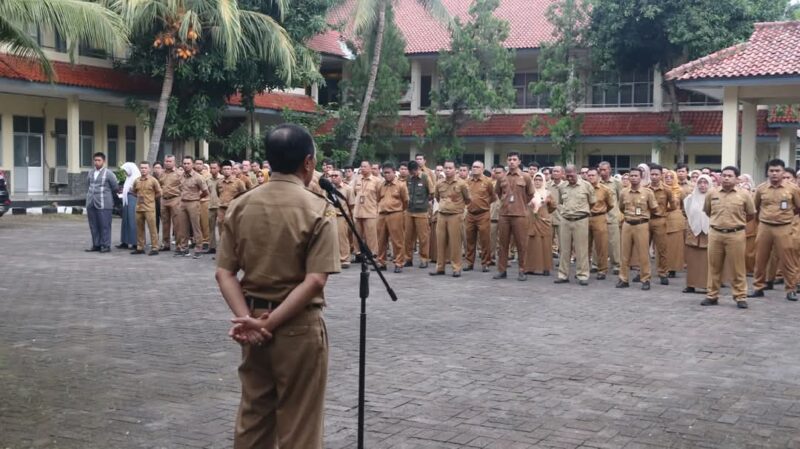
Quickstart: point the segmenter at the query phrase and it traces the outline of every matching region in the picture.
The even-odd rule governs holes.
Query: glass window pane
[[[126,126],[125,129],[125,138],[128,140],[135,140],[136,138],[136,127],[134,126]]]
[[[634,77],[635,75],[633,71],[626,71],[621,74],[620,79],[621,82],[625,83],[634,81]]]
[[[116,140],[108,140],[107,150],[108,152],[107,157],[108,167],[118,167],[118,148]]]
[[[42,167],[42,136],[28,136],[28,167]]]
[[[55,130],[56,134],[65,135],[66,135],[68,131],[67,122],[65,119],[56,119],[55,122]]]
[[[56,166],[62,167],[67,165],[67,138],[63,134],[56,137]]]
[[[27,167],[28,143],[27,136],[23,135],[14,135],[14,167]]]
[[[16,133],[24,133],[28,132],[28,118],[23,116],[13,116],[13,131]]]
[[[126,161],[136,162],[136,148],[135,141],[131,141],[130,140],[126,141],[126,148],[125,152],[126,156]]]
[[[516,103],[517,108],[524,108],[525,106],[525,92],[523,88],[519,87],[515,88],[516,94]]]
[[[80,121],[80,134],[83,136],[94,136],[94,125],[92,121]]]
[[[107,125],[107,138],[110,139],[117,139],[118,137],[118,126],[116,125]]]
[[[81,165],[87,167],[92,166],[92,155],[94,151],[93,146],[93,138],[89,137],[81,137]]]
[[[602,85],[597,84],[593,86],[592,93],[592,105],[600,105],[604,104],[604,90]]]
[[[634,102],[638,105],[649,105],[653,102],[650,97],[651,85],[643,83],[637,83],[634,88]]]
[[[619,84],[610,84],[606,87],[605,100],[605,104],[611,106],[615,106],[619,105]]]
[[[616,163],[617,167],[626,168],[626,169],[631,167],[630,163],[630,156],[622,155],[616,157]]]
[[[29,117],[29,132],[36,134],[44,134],[44,119],[39,117]]]
[[[621,85],[619,89],[620,89],[620,106],[629,106],[633,104],[633,84],[627,84],[625,85]]]
[[[525,78],[525,74],[523,73],[515,73],[513,80],[513,84],[515,87],[518,86],[524,86],[526,83]]]

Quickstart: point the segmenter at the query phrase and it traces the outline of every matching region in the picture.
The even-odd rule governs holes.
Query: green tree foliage
[[[371,102],[365,124],[365,134],[356,154],[360,159],[372,159],[378,154],[390,153],[394,145],[396,133],[395,127],[399,118],[400,102],[410,85],[405,77],[410,70],[408,60],[405,55],[405,40],[394,23],[392,9],[388,7],[387,14],[386,27],[382,44],[382,55],[380,59]],[[364,96],[369,82],[371,63],[374,59],[376,36],[364,36],[365,50],[350,63],[350,79],[341,83],[342,102],[336,131],[331,143],[342,144],[343,137],[347,144],[352,142],[355,131],[360,101]]]
[[[589,44],[597,67],[622,71],[657,68],[664,74],[685,61],[696,59],[746,39],[752,34],[754,22],[779,20],[789,6],[787,0],[592,0]],[[681,123],[678,99],[675,83],[667,81],[665,85],[672,108],[670,134],[678,149],[679,159],[684,157],[684,142],[687,131]]]
[[[428,140],[438,147],[436,155],[440,158],[457,158],[464,150],[463,144],[456,133],[469,120],[484,121],[489,115],[511,108],[515,101],[515,91],[513,86],[514,68],[514,52],[505,48],[503,44],[509,35],[510,27],[507,21],[498,18],[493,14],[499,5],[499,0],[475,0],[469,10],[470,19],[463,24],[457,17],[451,29],[451,44],[449,50],[441,52],[437,62],[439,77],[438,88],[432,92],[431,106],[428,111],[426,136]],[[451,111],[445,115],[441,111]]]
[[[572,163],[580,138],[583,115],[577,113],[577,109],[584,99],[584,85],[580,78],[580,73],[584,71],[586,63],[585,58],[577,52],[584,47],[584,30],[587,17],[587,7],[583,0],[560,0],[549,7],[546,14],[547,19],[554,26],[553,40],[542,44],[538,60],[539,72],[539,80],[530,85],[535,94],[544,96],[549,99],[550,112],[547,119],[533,118],[528,125],[528,130],[548,129],[553,145],[560,151],[562,163]]]

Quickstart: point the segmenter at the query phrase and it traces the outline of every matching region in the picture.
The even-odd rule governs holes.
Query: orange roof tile
[[[317,105],[311,97],[305,95],[280,92],[268,92],[259,94],[255,98],[255,104],[256,108],[277,110],[279,111],[287,108],[294,111],[312,113],[317,111]],[[241,105],[241,94],[236,94],[228,98],[228,104],[233,105]]]

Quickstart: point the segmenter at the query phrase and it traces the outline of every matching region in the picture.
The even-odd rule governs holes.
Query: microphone
[[[333,185],[328,179],[324,177],[320,177],[318,182],[320,187],[326,192],[330,195],[337,197],[344,197]]]

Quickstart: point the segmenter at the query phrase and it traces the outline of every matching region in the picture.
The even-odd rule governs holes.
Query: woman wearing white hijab
[[[534,194],[529,206],[529,215],[528,238],[526,260],[522,261],[526,274],[549,276],[552,269],[552,250],[553,232],[550,213],[555,209],[555,203],[546,186],[545,177],[540,171],[533,176]]]
[[[120,243],[116,248],[136,248],[137,241],[136,228],[135,213],[137,201],[135,194],[133,192],[133,185],[137,178],[141,176],[138,167],[133,162],[127,162],[122,165],[121,169],[125,172],[126,176],[121,196],[123,204],[121,211],[122,221]]]
[[[651,183],[650,178],[650,167],[649,165],[645,163],[640,163],[637,168],[641,169],[642,171],[641,181],[640,186],[644,187],[648,187]]]
[[[685,236],[685,248],[684,255],[687,268],[686,283],[683,293],[696,293],[696,289],[706,289],[707,285],[708,263],[707,249],[708,245],[709,223],[709,218],[704,211],[706,193],[712,188],[713,181],[709,175],[700,175],[691,194],[684,199],[684,207],[687,217],[688,225]]]

